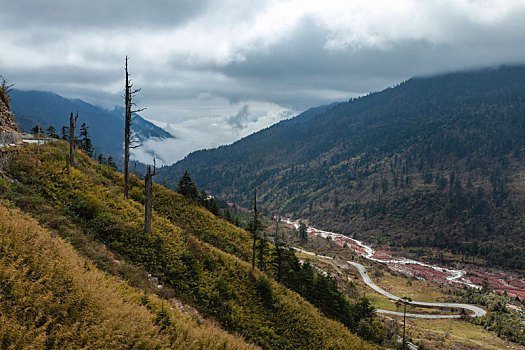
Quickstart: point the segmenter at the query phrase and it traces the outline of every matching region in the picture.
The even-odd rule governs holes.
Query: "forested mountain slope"
[[[79,112],[78,128],[83,121],[87,124],[96,152],[111,156],[117,159],[122,158],[124,139],[124,108],[115,108],[111,111],[88,103],[78,99],[68,99],[54,93],[46,91],[34,91],[14,90],[10,92],[11,98],[11,109],[15,114],[19,126],[23,131],[28,132],[35,126],[40,125],[44,132],[51,125],[56,129],[56,133],[60,135],[62,126],[69,126],[69,114]],[[135,115],[132,128],[138,139],[143,141],[149,138],[172,138],[169,133],[139,116]]]
[[[334,106],[301,123],[282,122],[243,139],[231,145],[193,153],[171,167],[161,169],[161,177],[172,187],[184,170],[188,170],[199,186],[216,195],[247,206],[255,188],[261,195],[262,207],[272,212],[310,219],[314,225],[390,245],[442,248],[467,256],[478,256],[490,263],[525,270],[524,230],[525,222],[525,66],[504,67],[455,73],[411,79],[394,87]]]
[[[216,217],[196,203],[161,186],[154,185],[152,235],[144,234],[144,184],[135,175],[131,176],[130,200],[123,200],[123,176],[109,167],[95,163],[81,151],[76,154],[75,167],[67,171],[64,160],[69,151],[64,141],[58,141],[39,146],[31,145],[17,148],[0,178],[0,199],[7,207],[17,207],[32,216],[53,233],[47,233],[34,222],[17,212],[0,211],[0,215],[10,216],[21,215],[13,220],[14,230],[2,218],[0,228],[8,237],[2,240],[2,247],[13,247],[0,252],[0,262],[7,267],[0,270],[0,282],[15,289],[0,288],[0,317],[9,320],[8,326],[17,332],[11,339],[9,329],[0,329],[0,336],[6,336],[6,344],[39,344],[42,326],[55,331],[59,340],[65,337],[65,347],[83,347],[73,342],[83,338],[90,345],[90,329],[101,337],[101,341],[90,347],[96,348],[108,341],[112,331],[119,332],[124,347],[163,348],[245,348],[254,343],[264,348],[301,349],[325,348],[350,349],[359,347],[359,339],[353,332],[361,321],[373,325],[370,339],[382,343],[384,329],[373,317],[373,311],[366,302],[351,304],[348,299],[335,291],[335,281],[316,276],[307,263],[302,267],[291,251],[280,250],[283,256],[282,277],[293,290],[274,280],[277,254],[274,247],[266,247],[265,272],[253,271],[247,261],[250,256],[250,234]],[[87,272],[96,268],[143,291],[143,296],[134,291],[119,302],[119,291],[130,287],[117,285],[111,278],[108,292],[102,284],[98,291],[90,278],[104,278],[100,272],[95,271],[93,277]],[[193,307],[207,319],[191,323],[165,307],[155,294],[171,302],[173,308],[177,300]],[[33,254],[29,248],[35,232],[43,235],[45,241],[56,239],[57,243],[43,243],[43,255]],[[127,337],[125,332],[134,328],[134,318],[145,317],[151,321],[138,328],[142,333]],[[128,316],[126,307],[118,305],[130,300],[134,301],[139,314]],[[94,300],[106,292],[117,300],[111,305]],[[313,296],[319,308],[299,296],[305,290]],[[24,343],[19,338],[26,328],[36,335]],[[148,280],[149,272],[163,288],[152,288]],[[113,316],[119,319],[111,330],[98,325],[110,323]],[[17,224],[25,220],[32,221],[28,231]],[[46,253],[56,245],[67,253]],[[35,308],[35,314],[24,314],[26,307]],[[210,327],[194,328],[194,323],[204,323]],[[229,335],[218,329],[217,323],[225,330],[237,336]],[[18,243],[24,253],[14,253]],[[53,338],[50,348],[60,348]],[[70,242],[77,252],[71,252],[71,247],[61,239]],[[54,299],[41,300],[40,293]],[[64,335],[58,327],[65,322],[74,322],[63,325]],[[339,323],[333,315],[344,315]],[[377,347],[366,343],[364,348],[371,349]],[[64,273],[64,281],[55,276]],[[86,329],[88,323],[97,325]]]

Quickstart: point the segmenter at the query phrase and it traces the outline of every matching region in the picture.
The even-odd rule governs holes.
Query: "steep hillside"
[[[104,271],[127,281],[138,288],[146,288],[141,277],[147,272],[158,278],[162,288],[156,292],[165,299],[177,298],[194,307],[204,316],[215,320],[227,331],[240,335],[247,341],[268,348],[299,349],[326,348],[349,349],[358,347],[359,338],[348,329],[356,329],[358,322],[373,315],[366,303],[351,304],[332,293],[329,300],[316,299],[323,306],[335,299],[343,309],[337,313],[346,315],[344,321],[347,326],[328,318],[314,306],[297,294],[274,280],[268,266],[267,273],[252,271],[245,259],[249,254],[249,237],[248,233],[217,218],[194,203],[160,186],[155,186],[154,212],[151,236],[143,233],[143,182],[132,176],[130,196],[135,200],[124,201],[122,193],[123,177],[106,166],[98,165],[79,151],[77,158],[77,168],[66,171],[64,167],[67,150],[62,141],[37,147],[29,146],[20,148],[0,184],[0,194],[9,205],[18,207],[34,216],[38,221],[69,241],[83,256]],[[292,260],[301,275],[306,273],[297,260]],[[325,279],[305,274],[314,283]],[[296,284],[295,288],[300,292],[309,285]],[[301,281],[301,277],[291,270],[290,275]],[[276,255],[269,250],[269,261]],[[317,288],[315,296],[320,296],[321,289]],[[377,332],[377,338],[384,337]]]
[[[79,126],[83,121],[87,124],[96,152],[111,155],[117,159],[122,158],[124,137],[124,116],[123,109],[116,108],[110,111],[77,99],[67,99],[51,92],[41,91],[30,91],[14,90],[10,92],[11,100],[11,106],[20,127],[23,131],[28,132],[35,126],[39,124],[44,131],[51,125],[56,129],[56,133],[60,135],[62,126],[69,126],[69,116],[71,112],[79,111]],[[136,115],[132,129],[140,140],[151,138],[171,138],[172,136],[162,129]]]
[[[9,209],[0,204],[0,292],[0,344],[3,349],[17,348],[56,349],[90,348],[109,349],[200,348],[216,349],[220,347],[232,349],[253,349],[257,347],[247,344],[239,337],[235,337],[214,326],[202,326],[181,311],[155,296],[142,293],[124,283],[107,276],[74,250],[70,244],[42,227],[33,219],[14,209]]]
[[[430,77],[411,79],[395,87],[336,105],[303,122],[282,122],[228,146],[193,153],[173,166],[161,169],[161,174],[172,188],[184,170],[188,170],[199,186],[216,195],[247,207],[255,187],[261,194],[262,207],[269,211],[309,219],[315,225],[385,244],[449,249],[468,258],[474,256],[492,264],[525,270],[524,231],[525,211],[523,177],[525,171],[525,67],[519,66],[454,73]]]

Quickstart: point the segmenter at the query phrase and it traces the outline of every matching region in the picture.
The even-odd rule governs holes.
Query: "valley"
[[[501,270],[495,271],[484,269],[478,266],[466,266],[462,269],[455,269],[450,267],[434,265],[406,258],[401,255],[392,252],[388,247],[384,247],[380,250],[376,250],[360,241],[341,234],[325,231],[309,226],[307,228],[309,236],[325,238],[330,240],[340,247],[348,248],[359,256],[369,260],[385,264],[389,268],[394,271],[405,275],[409,277],[435,282],[441,284],[447,284],[459,287],[464,287],[481,289],[483,281],[486,281],[487,287],[501,294],[505,294],[512,298],[525,299],[525,278],[513,272],[505,272]],[[293,220],[283,217],[282,222],[290,228],[298,229],[301,220]]]
[[[453,305],[458,299],[454,296],[464,291],[465,286],[459,287],[450,282],[426,280],[394,271],[388,267],[385,263],[369,259],[360,251],[344,247],[335,241],[312,233],[320,230],[310,228],[309,240],[304,249],[297,248],[299,257],[333,276],[339,281],[339,285],[350,297],[357,292],[368,296],[385,322],[389,320],[402,326],[403,309],[391,300],[397,296],[409,297],[413,300],[425,301],[422,305],[438,301],[443,305]],[[487,306],[468,305],[476,312],[468,311],[474,318],[461,314],[460,308],[424,307],[411,303],[407,309],[407,332],[410,340],[413,344],[423,345],[425,349],[441,349],[445,348],[464,349],[523,349],[524,347],[497,337],[475,321],[477,312],[483,318],[488,317],[485,313]],[[366,265],[366,275],[377,288],[370,288],[370,284],[363,280],[363,270]],[[508,304],[509,313],[519,315],[520,311],[512,310]],[[293,221],[285,219],[295,231]],[[364,268],[358,270],[355,265]]]

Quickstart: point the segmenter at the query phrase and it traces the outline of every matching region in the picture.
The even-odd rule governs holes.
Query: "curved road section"
[[[481,317],[485,315],[486,311],[476,306],[458,303],[437,303],[414,301],[410,301],[409,304],[419,306],[434,307],[438,307],[461,308],[472,312],[471,317]],[[350,261],[346,262],[357,268],[366,284],[377,292],[393,300],[397,300],[404,301],[404,299],[394,295],[384,290],[372,282],[366,271],[365,267],[358,263]],[[441,315],[419,314],[411,314],[407,313],[406,316],[418,318],[438,319],[449,318],[458,318],[462,316],[458,315]],[[380,313],[399,315],[403,316],[403,313],[386,310],[377,309],[376,311]]]

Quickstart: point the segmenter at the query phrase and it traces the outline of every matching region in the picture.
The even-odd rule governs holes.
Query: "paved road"
[[[435,303],[427,302],[411,301],[410,304],[419,306],[434,307],[438,307],[461,308],[472,312],[471,317],[480,317],[485,315],[486,311],[476,306],[458,303]],[[365,283],[370,287],[379,293],[386,296],[391,300],[405,300],[384,290],[372,282],[366,271],[365,267],[358,263],[350,261],[346,261],[350,264],[356,267],[359,271]],[[436,319],[441,318],[459,318],[461,315],[442,315],[420,314],[405,314],[410,317],[423,318],[432,318]],[[398,315],[403,315],[403,313],[378,309],[377,312]]]

